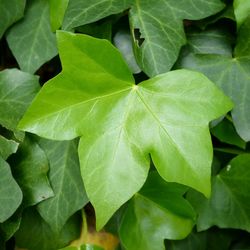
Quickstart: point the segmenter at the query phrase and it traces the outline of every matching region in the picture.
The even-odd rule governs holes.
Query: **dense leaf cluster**
[[[88,0],[0,0],[0,193],[0,249],[57,250],[74,250],[78,249],[109,250],[120,249],[135,250],[192,249],[205,250],[250,249],[250,154],[249,150],[250,132],[250,0],[244,0]]]

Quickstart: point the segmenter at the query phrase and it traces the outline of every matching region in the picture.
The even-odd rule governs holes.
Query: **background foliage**
[[[125,249],[129,250],[192,249],[250,249],[250,148],[250,0],[142,0],[89,0],[0,0],[0,193],[0,249],[59,250],[91,249],[96,250]]]

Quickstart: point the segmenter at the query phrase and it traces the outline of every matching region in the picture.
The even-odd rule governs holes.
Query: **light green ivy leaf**
[[[213,177],[211,198],[207,199],[195,191],[189,193],[188,199],[197,211],[198,215],[197,227],[199,231],[205,230],[214,225],[215,225],[221,228],[232,228],[245,230],[250,232],[250,196],[249,198],[250,190],[249,184],[250,178],[250,170],[249,166],[250,158],[250,154],[242,154],[233,159],[217,176]]]
[[[47,177],[47,173],[49,169],[48,161],[44,152],[39,146],[39,145],[26,135],[24,142],[20,144],[19,148],[17,152],[9,161],[12,169],[13,175],[21,188],[23,192],[23,202],[25,207],[27,206],[34,205],[53,196],[54,194]]]
[[[51,27],[52,31],[55,31],[61,27],[63,21],[64,15],[68,5],[69,0],[49,0],[50,16]]]
[[[83,207],[88,201],[84,188],[81,176],[80,171],[79,161],[77,153],[77,141],[65,141],[59,142],[42,139],[39,139],[39,144],[45,152],[48,158],[50,167],[49,176],[50,181],[55,194],[53,197],[40,203],[37,208],[40,214],[43,218],[51,227],[54,231],[59,232],[70,216]]]
[[[16,130],[16,127],[19,121],[32,100],[40,88],[39,86],[38,77],[27,73],[25,73],[16,69],[7,69],[0,72],[0,124],[5,127],[11,130]]]
[[[209,121],[219,117],[232,108],[232,103],[219,89],[202,74],[186,70],[172,71],[135,85],[132,74],[123,60],[121,54],[107,41],[94,38],[88,36],[63,32],[58,32],[58,44],[63,70],[60,74],[45,84],[18,126],[22,129],[52,139],[68,140],[80,136],[79,152],[81,171],[88,197],[95,208],[97,219],[97,228],[100,229],[120,206],[133,196],[142,186],[146,179],[150,163],[149,154],[161,176],[166,180],[188,185],[202,192],[208,196],[210,192],[210,177],[212,157],[212,148],[208,126]]]
[[[10,168],[7,162],[5,162],[0,156],[0,174],[1,178],[0,185],[0,223],[4,222],[5,221],[14,213],[21,203],[22,199],[22,194],[21,190],[12,175],[11,172]]]
[[[81,25],[96,21],[109,15],[121,12],[129,8],[129,15],[131,32],[134,36],[134,48],[138,63],[143,71],[150,76],[152,76],[169,71],[177,59],[181,47],[186,41],[183,26],[183,19],[196,20],[201,19],[216,13],[221,10],[224,6],[220,0],[183,0],[179,1],[171,0],[157,0],[159,1],[147,0],[143,1],[137,0],[127,0],[123,1],[117,0],[106,0],[102,1],[94,0],[88,1],[74,0],[70,0],[63,24],[63,29],[68,30]],[[137,41],[141,39],[142,43]]]
[[[250,14],[250,0],[234,0],[233,5],[234,7],[234,11],[237,23],[237,27],[239,28],[244,22]]]
[[[56,40],[55,35],[51,29],[49,15],[49,4],[47,0],[27,0],[27,4],[24,18],[13,26],[7,33],[7,40],[8,44],[16,59],[19,65],[22,70],[30,73],[34,73],[39,67],[57,55]]]
[[[0,3],[0,38],[2,37],[7,28],[17,21],[23,17],[26,0],[1,0]]]
[[[178,67],[191,69],[200,71],[213,81],[223,90],[225,94],[232,98],[235,106],[232,112],[232,117],[236,130],[244,141],[250,141],[250,118],[249,114],[250,104],[250,100],[248,97],[250,93],[250,38],[250,16],[246,22],[242,25],[238,35],[237,44],[233,53],[234,57],[226,55],[225,56],[217,54],[200,54],[190,53],[181,59],[178,65]]]
[[[182,196],[187,190],[187,188],[174,183],[168,183],[162,180],[156,172],[150,173],[147,181],[142,189],[130,202],[122,220],[119,234],[122,242],[126,249],[133,250],[143,249],[144,250],[164,250],[164,239],[181,239],[186,237],[191,232],[195,219],[195,212],[191,206]]]

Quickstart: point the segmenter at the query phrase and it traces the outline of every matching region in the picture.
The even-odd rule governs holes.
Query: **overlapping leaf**
[[[78,210],[82,208],[88,201],[84,188],[81,177],[80,172],[79,162],[77,152],[77,145],[76,141],[65,141],[59,142],[40,139],[39,143],[45,152],[48,158],[50,167],[49,177],[53,190],[55,194],[54,197],[44,201],[38,205],[38,210],[41,215],[47,223],[51,226],[52,230],[59,232],[70,216],[74,214]]]
[[[0,73],[0,123],[3,126],[11,130],[15,130],[18,123],[20,119],[29,105],[32,100],[39,89],[38,77],[20,71],[16,69],[6,69]]]
[[[18,20],[23,17],[24,10],[26,1],[24,0],[1,0],[0,3],[0,38],[1,38],[7,28],[11,25]]]
[[[48,1],[42,0],[27,0],[27,4],[25,13],[25,17],[11,28],[7,34],[7,39],[9,46],[13,53],[19,65],[22,70],[30,73],[34,73],[40,66],[55,56],[57,52],[55,35],[51,30],[50,22],[49,17],[49,6]]]
[[[12,167],[13,174],[16,180],[21,188],[23,192],[23,198],[24,206],[28,206],[36,204],[53,196],[54,194],[47,177],[47,173],[49,169],[48,161],[44,152],[39,146],[38,144],[28,137],[26,136],[25,140],[20,146],[17,153],[14,157],[10,159],[10,163]]]
[[[208,196],[210,192],[210,168],[212,157],[212,149],[208,127],[208,122],[220,116],[232,108],[232,102],[225,96],[202,74],[185,70],[173,71],[148,80],[138,85],[134,85],[134,78],[118,52],[108,41],[96,39],[85,35],[78,35],[65,32],[58,32],[58,43],[63,69],[62,73],[57,76],[44,86],[20,123],[20,128],[51,139],[70,139],[80,136],[79,152],[82,176],[88,196],[95,208],[97,219],[97,227],[101,228],[118,208],[141,188],[146,179],[150,162],[149,153],[157,169],[164,179],[188,185],[202,192]]]
[[[186,192],[187,188],[174,183],[167,183],[162,180],[156,172],[150,174],[145,186],[142,189],[130,202],[121,223],[120,234],[120,238],[126,249],[133,250],[141,249],[146,250],[161,250],[165,249],[164,244],[164,239],[181,239],[186,237],[191,231],[194,224],[195,217],[195,213],[191,205],[181,196]]]
[[[249,183],[250,177],[250,170],[249,166],[250,158],[250,154],[242,154],[233,159],[218,175],[213,178],[212,185],[212,194],[209,200],[206,199],[199,194],[194,192],[190,193],[188,197],[192,204],[196,209],[198,213],[198,220],[197,224],[198,230],[205,230],[214,225],[223,228],[234,228],[250,231],[250,197],[249,199],[250,189]]]
[[[9,166],[2,158],[0,155],[0,174],[1,178],[0,185],[0,223],[1,223],[8,219],[16,210],[20,204],[22,200],[22,194],[21,190],[16,182],[13,177]]]
[[[5,160],[13,153],[15,153],[18,147],[18,143],[12,140],[9,140],[4,137],[0,135],[0,156]]]
[[[227,95],[231,97],[235,104],[235,106],[232,112],[232,116],[234,124],[239,135],[246,141],[250,141],[250,118],[249,114],[250,104],[250,100],[248,97],[250,93],[250,34],[249,30],[250,24],[250,16],[242,26],[238,35],[237,45],[234,51],[234,57],[226,55],[225,56],[213,54],[196,54],[192,53],[181,59],[180,66],[183,68],[187,68],[201,71],[203,73],[218,85]]]
[[[234,11],[237,23],[238,28],[242,25],[249,15],[250,13],[250,1],[248,0],[234,0],[233,4],[234,6]]]
[[[224,6],[219,0],[211,0],[207,1],[201,0],[187,0],[183,1],[165,0],[157,0],[159,1],[147,0],[142,1],[136,0],[128,0],[124,1],[116,0],[108,0],[102,1],[94,0],[88,1],[74,0],[70,0],[63,24],[63,29],[69,29],[98,20],[106,16],[123,11],[130,8],[129,14],[131,27],[131,31],[134,35],[134,45],[138,62],[142,69],[150,76],[154,76],[160,73],[164,73],[171,69],[177,58],[181,47],[185,42],[185,36],[182,23],[184,19],[188,19],[195,20],[203,18],[216,13],[221,10]],[[139,44],[137,39],[142,39],[143,43]]]

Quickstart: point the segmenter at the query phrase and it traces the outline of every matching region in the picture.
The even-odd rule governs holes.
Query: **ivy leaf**
[[[183,27],[183,19],[197,20],[211,15],[221,10],[225,6],[218,0],[210,0],[206,1],[200,0],[187,0],[183,1],[163,0],[154,1],[148,0],[142,3],[138,0],[128,0],[124,1],[116,0],[109,0],[101,1],[95,0],[89,1],[71,0],[65,15],[63,28],[68,30],[75,27],[98,20],[106,16],[120,12],[130,7],[129,16],[130,20],[131,32],[134,36],[134,46],[138,63],[143,71],[150,76],[152,76],[169,71],[177,59],[181,46],[186,43]],[[142,41],[140,45],[138,39]]]
[[[55,31],[61,27],[65,12],[67,8],[69,0],[49,0],[50,17],[51,27],[52,31]]]
[[[51,198],[42,202],[38,206],[38,210],[40,214],[43,218],[51,227],[54,231],[59,232],[70,216],[83,207],[88,201],[84,188],[81,177],[80,172],[79,162],[77,152],[77,145],[76,141],[65,141],[59,142],[51,141],[43,139],[39,139],[39,144],[45,152],[48,158],[50,166],[49,178],[53,189],[55,194],[54,197]]]
[[[191,231],[194,224],[195,214],[191,205],[181,196],[186,192],[187,188],[174,183],[168,183],[163,181],[156,172],[152,172],[149,176],[145,185],[142,189],[133,199],[129,204],[121,223],[120,232],[120,237],[122,242],[126,249],[133,250],[141,249],[148,250],[161,250],[165,249],[163,239],[181,239],[186,237]]]
[[[238,35],[237,44],[233,53],[235,57],[219,55],[203,55],[191,53],[181,59],[178,65],[179,67],[197,70],[203,73],[210,79],[216,83],[225,93],[227,95],[232,98],[235,106],[232,112],[232,117],[236,130],[244,141],[250,141],[250,118],[249,114],[250,104],[250,100],[248,96],[250,92],[250,86],[249,82],[250,72],[249,68],[250,62],[250,34],[249,30],[250,24],[250,15],[248,19],[242,26]],[[243,90],[245,91],[238,91]]]
[[[237,26],[238,28],[242,25],[249,15],[250,11],[250,1],[248,0],[234,0],[233,4],[234,8],[235,18],[236,16]]]
[[[7,42],[19,65],[22,70],[30,73],[34,73],[38,68],[46,62],[53,58],[57,53],[55,34],[51,30],[49,16],[49,6],[48,1],[40,0],[27,0],[27,4],[24,18],[13,26],[7,33]]]
[[[107,41],[94,38],[84,35],[80,35],[63,32],[58,32],[58,43],[63,71],[44,86],[23,118],[19,125],[21,129],[52,139],[68,140],[80,136],[79,153],[82,177],[89,198],[95,208],[97,219],[97,228],[101,228],[118,208],[129,199],[141,188],[146,179],[150,163],[149,154],[162,177],[166,180],[188,185],[202,192],[208,196],[210,192],[210,169],[212,158],[212,149],[208,127],[208,122],[220,116],[232,108],[232,102],[225,96],[202,74],[185,70],[173,71],[135,85],[133,77],[118,51]]]
[[[0,38],[1,38],[8,27],[10,26],[18,20],[23,17],[24,10],[25,6],[25,0],[1,0],[0,5],[0,18],[1,16],[0,23]]]
[[[17,149],[19,144],[16,142],[12,140],[9,140],[4,137],[0,135],[0,156],[5,160],[12,154],[16,152]]]
[[[78,215],[72,216],[67,222],[59,234],[51,230],[50,226],[44,221],[34,207],[30,207],[24,210],[21,223],[19,230],[16,232],[15,237],[16,243],[18,247],[26,248],[30,250],[55,250],[63,247],[69,244],[73,240],[79,236],[80,220]]]
[[[39,89],[38,77],[23,72],[16,69],[7,69],[0,72],[0,101],[1,105],[0,106],[0,124],[7,128],[11,130],[15,130],[18,123],[27,108],[32,100]]]
[[[33,205],[38,203],[54,195],[53,191],[48,181],[47,174],[49,168],[47,159],[44,151],[40,148],[38,144],[28,137],[26,135],[24,142],[20,146],[17,153],[10,158],[10,164],[12,168],[13,174],[17,182],[21,188],[23,192],[23,203],[27,206]]]
[[[22,200],[22,194],[21,190],[16,182],[13,177],[9,166],[7,162],[5,162],[0,156],[0,174],[1,178],[0,185],[0,223],[1,223],[7,220],[16,210],[20,204]]]
[[[213,178],[212,185],[212,191],[211,198],[208,200],[203,197],[199,194],[194,192],[195,191],[189,193],[188,198],[198,212],[198,216],[197,227],[199,231],[205,230],[214,225],[215,225],[221,228],[232,228],[245,230],[250,232],[250,200],[249,196],[250,192],[249,182],[250,178],[250,171],[249,166],[250,158],[250,154],[242,154],[233,159],[218,175]]]
[[[87,245],[83,245],[79,247],[71,246],[61,249],[62,250],[103,250],[103,248],[101,248],[101,247],[89,244],[85,244]]]

